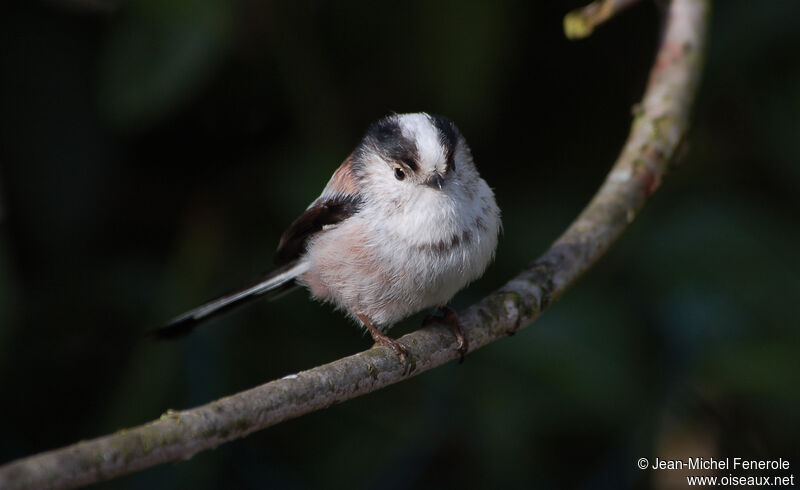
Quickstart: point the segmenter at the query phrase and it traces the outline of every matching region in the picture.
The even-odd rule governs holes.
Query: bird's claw
[[[384,346],[389,348],[397,355],[400,360],[404,373],[409,373],[409,356],[407,348],[402,343],[387,336],[374,337],[376,347],[377,346]]]
[[[457,351],[460,356],[459,363],[463,363],[469,348],[467,339],[463,332],[457,312],[449,307],[445,306],[437,308],[442,312],[442,316],[428,315],[423,321],[423,327],[432,324],[430,323],[438,322],[447,326],[456,338],[457,344]]]

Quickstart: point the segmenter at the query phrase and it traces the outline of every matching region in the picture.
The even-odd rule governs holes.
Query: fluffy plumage
[[[205,319],[257,297],[283,291],[295,285],[307,286],[314,298],[331,303],[361,324],[364,319],[383,332],[403,318],[427,308],[444,306],[458,291],[480,276],[493,258],[500,227],[500,214],[491,190],[477,172],[467,143],[456,127],[446,118],[420,113],[389,116],[373,124],[355,150],[334,173],[322,193],[290,227],[282,237],[276,255],[277,269],[248,288],[222,297],[176,318],[156,332],[157,336],[167,337],[186,332]]]

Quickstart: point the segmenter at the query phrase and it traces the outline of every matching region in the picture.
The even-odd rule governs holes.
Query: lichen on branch
[[[590,36],[596,27],[639,0],[597,0],[585,6],[569,12],[564,18],[563,23],[563,28],[566,36],[570,39],[581,39]]]

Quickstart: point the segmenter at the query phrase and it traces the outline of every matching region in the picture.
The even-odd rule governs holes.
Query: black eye
[[[394,168],[394,174],[397,180],[402,180],[405,178],[405,174],[404,170],[401,167],[397,166],[395,167]]]

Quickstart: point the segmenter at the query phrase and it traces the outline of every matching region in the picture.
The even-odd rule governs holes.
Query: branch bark
[[[527,326],[598,260],[634,218],[647,199],[657,189],[688,128],[690,112],[701,70],[709,5],[708,0],[673,0],[667,13],[666,30],[652,68],[645,95],[637,107],[628,140],[602,186],[582,213],[546,252],[498,290],[459,314],[472,351]],[[71,488],[127,474],[162,463],[189,459],[195,454],[284,421],[382,388],[407,378],[392,351],[378,347],[229,396],[194,409],[166,412],[158,420],[113,434],[14,461],[0,467],[0,489]],[[402,337],[409,351],[412,377],[458,357],[453,337],[445,327],[433,325]]]
[[[596,0],[590,4],[569,13],[564,17],[563,23],[565,35],[570,39],[581,39],[590,36],[596,27],[639,0]]]

